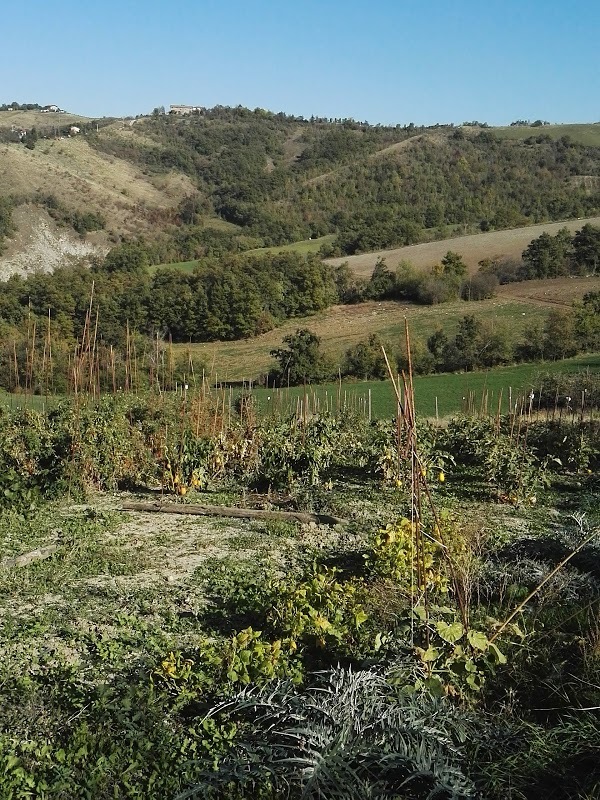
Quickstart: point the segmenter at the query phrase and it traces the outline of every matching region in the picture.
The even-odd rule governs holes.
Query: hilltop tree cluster
[[[247,338],[269,330],[289,317],[304,316],[321,310],[338,301],[340,283],[344,282],[346,271],[323,265],[315,256],[307,259],[294,253],[254,257],[228,256],[220,260],[206,259],[191,273],[173,269],[162,269],[150,272],[147,252],[143,245],[132,243],[113,248],[104,261],[89,270],[83,266],[57,269],[53,274],[35,274],[26,279],[15,275],[4,283],[0,304],[0,317],[4,324],[22,328],[35,318],[41,325],[48,315],[57,334],[72,342],[82,334],[91,294],[98,311],[97,336],[108,343],[119,344],[124,341],[126,328],[148,335],[179,341],[205,341]]]

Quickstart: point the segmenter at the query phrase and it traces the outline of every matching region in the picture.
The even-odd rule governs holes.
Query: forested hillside
[[[143,235],[152,263],[166,263],[295,242],[328,234],[335,237],[324,245],[323,255],[344,255],[468,233],[592,215],[600,211],[600,148],[584,126],[573,126],[573,138],[562,125],[558,138],[552,128],[519,127],[520,138],[508,138],[503,130],[475,126],[381,126],[352,120],[310,119],[256,109],[217,107],[183,117],[158,113],[136,119],[79,122],[74,136],[62,117],[57,123],[34,111],[21,111],[16,125],[9,111],[0,112],[3,165],[0,196],[14,205],[26,202],[49,209],[58,222],[83,235],[94,229],[107,245]]]
[[[600,210],[599,183],[588,178],[600,175],[600,148],[579,143],[565,135],[557,140],[532,128],[532,135],[520,140],[502,139],[492,129],[439,127],[432,128],[371,126],[353,121],[306,120],[259,110],[214,108],[183,118],[160,114],[137,122],[128,140],[100,133],[89,140],[92,146],[153,171],[180,169],[195,182],[198,192],[179,209],[178,222],[187,228],[175,247],[182,259],[198,256],[210,245],[195,228],[204,217],[214,215],[238,227],[227,233],[229,247],[270,246],[330,233],[338,235],[328,254],[346,254],[417,242],[425,238],[441,238],[453,231],[488,230],[589,215]]]

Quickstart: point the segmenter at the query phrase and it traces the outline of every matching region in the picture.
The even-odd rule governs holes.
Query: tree
[[[529,246],[523,251],[522,256],[525,267],[524,278],[553,278],[570,272],[570,264],[573,251],[573,235],[566,229],[562,229],[554,237],[545,232],[531,242]]]
[[[30,150],[34,150],[38,138],[38,134],[36,128],[32,127],[27,133],[25,137],[25,147]]]
[[[120,272],[129,273],[141,273],[145,271],[149,265],[148,251],[142,243],[126,243],[111,249],[104,260],[103,269],[110,273]]]
[[[478,365],[479,359],[479,338],[482,331],[482,322],[477,318],[472,315],[466,315],[459,323],[458,331],[455,338],[454,343],[458,356],[458,364],[459,368],[467,370],[472,370]]]
[[[499,281],[496,275],[490,272],[486,273],[480,272],[464,281],[461,287],[461,298],[468,301],[476,301],[491,298],[495,296]]]
[[[443,269],[443,273],[446,275],[452,275],[462,277],[466,275],[468,271],[467,266],[463,260],[461,255],[452,251],[448,251],[441,262]]]
[[[545,342],[544,333],[541,325],[536,321],[531,324],[525,331],[525,338],[516,345],[515,350],[515,357],[517,361],[535,361],[544,358],[544,350]]]
[[[600,228],[587,223],[578,231],[573,239],[574,258],[578,266],[588,272],[596,273],[600,259]]]
[[[374,269],[367,287],[367,296],[371,299],[381,300],[394,298],[396,291],[396,275],[387,266],[384,258],[379,258],[376,263]]]
[[[544,356],[551,359],[560,359],[569,357],[574,355],[578,352],[578,347],[575,335],[574,316],[572,312],[552,309],[547,317],[544,328]]]
[[[343,374],[360,378],[365,380],[370,379],[382,380],[387,376],[387,370],[382,350],[382,341],[376,334],[371,334],[366,340],[362,340],[346,351],[342,370]]]
[[[427,339],[427,347],[437,362],[442,358],[444,350],[448,344],[448,338],[444,331],[440,327]]]
[[[575,306],[575,319],[574,321],[575,333],[579,346],[583,350],[589,352],[600,350],[600,292],[589,292],[584,297],[582,303]]]
[[[14,232],[15,227],[12,221],[12,217],[13,205],[11,201],[5,198],[0,198],[0,252],[2,252],[4,238],[9,236]]]
[[[283,338],[283,342],[288,347],[273,349],[270,354],[278,361],[278,368],[272,372],[272,376],[279,384],[288,383],[292,385],[297,385],[307,382],[313,382],[317,383],[330,377],[332,371],[330,363],[321,350],[321,338],[308,329],[298,329],[295,334],[290,334]]]

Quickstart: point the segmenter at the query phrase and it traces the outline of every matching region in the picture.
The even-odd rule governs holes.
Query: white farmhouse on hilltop
[[[170,114],[185,115],[200,111],[200,107],[196,106],[182,105],[170,105]]]

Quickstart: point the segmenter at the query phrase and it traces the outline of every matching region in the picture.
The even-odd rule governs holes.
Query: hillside
[[[101,243],[91,241],[91,236],[84,240],[66,227],[59,227],[45,210],[35,206],[25,204],[19,206],[13,213],[13,221],[17,230],[0,258],[0,279],[4,280],[13,275],[26,275],[36,272],[53,272],[56,268],[68,265],[82,259],[86,260],[93,256],[104,256],[108,248]]]
[[[86,136],[39,139],[34,149],[28,149],[18,142],[0,143],[0,195],[14,199],[13,223],[16,228],[14,236],[6,242],[5,250],[0,256],[0,275],[41,269],[50,270],[72,255],[104,255],[111,245],[123,238],[154,235],[166,227],[182,199],[193,191],[193,185],[188,176],[175,172],[149,176],[133,163],[107,155],[90,146]],[[69,223],[74,215],[91,215],[99,221],[83,239]],[[50,115],[37,112],[0,112],[0,125],[13,114],[26,121],[30,116],[33,123],[40,116],[46,120]],[[55,219],[48,219],[48,211]]]
[[[210,255],[284,246],[319,239],[322,254],[337,257],[386,249],[482,231],[489,232],[559,220],[598,216],[600,212],[600,144],[596,125],[525,127],[507,129],[398,126],[374,126],[352,120],[307,119],[255,109],[216,107],[185,118],[161,115],[125,120],[92,120],[75,115],[20,111],[0,111],[0,196],[26,208],[15,220],[21,233],[16,242],[27,240],[22,217],[33,210],[25,228],[34,228],[38,217],[33,206],[47,209],[55,221],[82,234],[100,255],[113,243],[141,236],[149,243],[149,259],[153,264],[190,261]],[[71,124],[78,123],[80,135],[67,135]],[[476,246],[487,246],[482,237]]]
[[[600,147],[594,143],[595,126],[577,126],[576,136],[553,136],[528,127],[529,137],[508,139],[491,129],[439,127],[428,128],[371,126],[353,121],[304,120],[280,114],[242,109],[208,109],[186,118],[153,117],[137,121],[126,137],[109,138],[102,129],[92,144],[100,149],[156,172],[173,168],[185,172],[195,181],[198,192],[193,217],[215,214],[236,225],[259,246],[273,247],[327,235],[336,236],[327,249],[332,256],[377,250],[392,244],[407,245],[452,234],[509,228],[555,220],[596,215],[600,210],[600,191],[593,178],[600,175]]]
[[[384,302],[368,302],[355,305],[338,305],[313,315],[290,320],[278,328],[256,337],[234,342],[214,342],[174,345],[175,352],[180,355],[189,353],[205,365],[208,371],[220,381],[254,380],[262,373],[267,373],[274,363],[269,351],[282,346],[284,337],[301,328],[308,328],[321,338],[323,349],[335,362],[339,362],[346,350],[364,340],[367,335],[376,334],[393,350],[397,349],[404,336],[405,319],[408,320],[413,337],[423,341],[440,327],[447,332],[455,332],[459,320],[467,314],[473,314],[515,337],[519,337],[536,323],[543,324],[549,309],[558,306],[568,308],[574,300],[580,300],[586,292],[600,291],[600,276],[588,278],[568,278],[563,281],[526,281],[501,287],[496,298],[472,304],[459,301],[426,307],[408,303]]]

